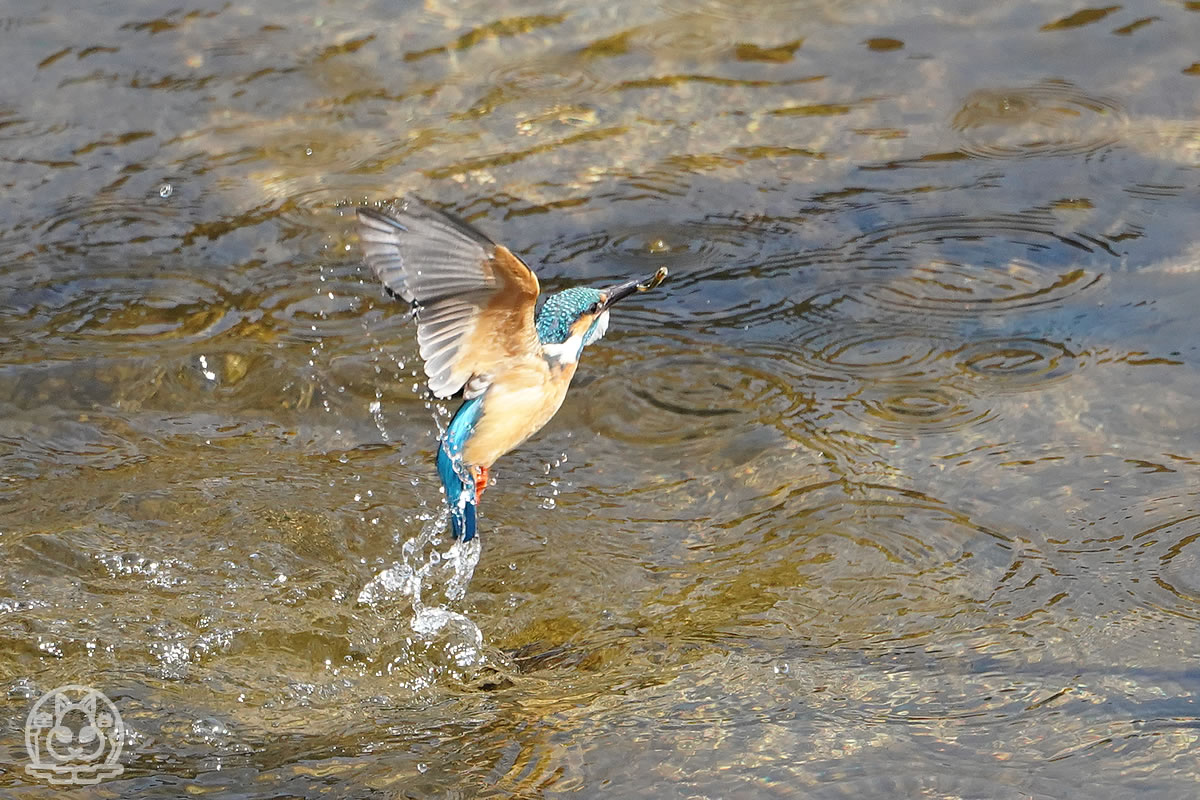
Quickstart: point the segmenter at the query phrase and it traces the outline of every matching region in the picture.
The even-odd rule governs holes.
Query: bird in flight
[[[459,218],[412,197],[378,209],[362,207],[356,210],[364,259],[389,293],[413,305],[419,349],[431,393],[440,399],[462,394],[463,400],[441,437],[436,463],[449,509],[453,536],[469,542],[476,534],[476,511],[493,463],[541,429],[561,407],[584,347],[602,338],[609,324],[609,310],[618,301],[661,284],[667,274],[665,266],[647,281],[633,280],[603,289],[572,287],[549,296],[537,310],[540,289],[536,275],[520,258]]]

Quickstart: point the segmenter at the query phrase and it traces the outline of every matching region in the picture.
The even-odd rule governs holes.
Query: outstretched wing
[[[536,352],[539,345],[533,316],[540,287],[536,277],[527,265],[502,245],[498,245],[463,221],[411,198],[380,212],[369,208],[358,208],[359,233],[365,260],[390,293],[414,304],[416,312],[418,343],[431,391],[438,397],[449,397],[464,387],[467,399],[481,394],[490,384],[491,371],[503,360]]]

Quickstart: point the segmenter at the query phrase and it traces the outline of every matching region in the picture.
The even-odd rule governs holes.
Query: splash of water
[[[403,542],[400,559],[374,576],[359,592],[358,602],[381,612],[397,603],[410,605],[412,613],[410,626],[416,637],[434,653],[440,653],[457,668],[477,667],[483,664],[482,632],[469,618],[449,607],[463,599],[480,557],[481,546],[479,537],[467,543],[453,541],[448,549],[440,550],[449,519],[448,509],[440,503],[440,508],[436,515],[428,519],[418,534]],[[416,379],[419,370],[393,354],[376,340],[364,323],[377,374],[383,374],[384,368],[379,362],[385,354],[395,367],[397,380],[406,372]],[[447,407],[434,401],[421,383],[413,381],[412,394],[425,397],[425,407],[431,411],[440,442],[451,413]],[[378,387],[368,409],[383,440],[391,441],[384,409],[384,391]]]
[[[446,551],[439,550],[448,521],[448,510],[443,506],[434,518],[430,519],[417,535],[405,541],[401,549],[401,559],[379,573],[362,588],[357,601],[377,609],[398,597],[407,598],[412,610],[411,628],[428,645],[441,651],[452,663],[461,668],[480,666],[483,660],[482,632],[468,617],[447,607],[463,598],[480,557],[481,545],[478,537],[468,542],[454,541]]]

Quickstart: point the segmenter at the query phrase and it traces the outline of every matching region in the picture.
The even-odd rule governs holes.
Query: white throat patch
[[[585,347],[602,338],[606,333],[609,323],[609,312],[606,308],[601,314],[593,323],[588,332],[583,342],[583,346]]]
[[[543,352],[548,359],[558,364],[571,363],[577,362],[583,347],[582,340],[582,334],[575,334],[564,342],[557,344],[543,344]]]
[[[543,351],[548,358],[558,364],[573,363],[577,362],[584,347],[602,338],[607,330],[609,322],[609,313],[606,309],[592,324],[587,332],[574,334],[564,342],[559,344],[543,344]]]

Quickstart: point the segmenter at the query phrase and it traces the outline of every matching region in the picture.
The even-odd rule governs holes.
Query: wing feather
[[[466,387],[472,397],[485,391],[499,363],[537,350],[539,344],[534,323],[534,309],[540,289],[535,274],[517,257],[460,219],[411,198],[382,212],[367,208],[358,208],[360,240],[366,262],[390,293],[415,305],[418,343],[431,390],[437,397],[449,397]]]

